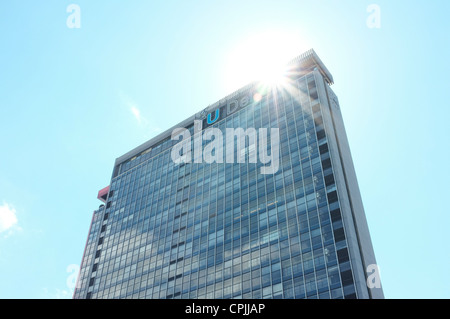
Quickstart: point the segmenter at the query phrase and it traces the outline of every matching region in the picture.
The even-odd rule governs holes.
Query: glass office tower
[[[268,88],[259,83],[251,83],[117,159],[110,184],[99,192],[98,198],[104,202],[94,213],[73,298],[156,298],[160,299],[217,298],[383,298],[382,288],[367,288],[367,267],[376,263],[337,97],[330,88],[333,77],[312,49],[288,63],[288,85]],[[170,138],[175,128],[186,128],[195,140],[194,120],[203,128],[216,128],[225,133],[226,128],[277,128],[279,133],[279,168],[272,174],[263,174],[260,169],[266,164],[247,160],[243,163],[192,161],[175,163],[170,151],[181,141]],[[243,152],[248,160],[252,152],[251,140],[247,137],[244,150],[233,149],[236,156]],[[209,141],[200,139],[205,147]]]

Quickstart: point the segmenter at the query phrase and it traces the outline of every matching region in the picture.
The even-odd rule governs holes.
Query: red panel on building
[[[109,192],[110,186],[108,186],[102,189],[98,192],[98,196],[97,198],[103,202],[106,203],[107,196]]]

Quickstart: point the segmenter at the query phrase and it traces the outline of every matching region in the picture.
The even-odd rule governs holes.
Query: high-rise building
[[[333,77],[313,50],[309,50],[289,63],[285,82],[269,88],[262,83],[251,83],[115,160],[111,183],[99,192],[98,198],[104,202],[94,213],[73,298],[324,298],[383,298],[382,287],[368,285],[369,268],[376,263],[338,100],[330,87]]]

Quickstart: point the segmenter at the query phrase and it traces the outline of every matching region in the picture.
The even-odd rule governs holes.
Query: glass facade
[[[176,142],[166,138],[119,165],[111,181],[108,199],[94,214],[84,254],[74,298],[156,298],[160,299],[215,298],[358,298],[353,268],[340,201],[334,166],[324,122],[323,106],[317,90],[317,83],[324,80],[312,68],[298,76],[291,84],[296,90],[274,90],[263,95],[261,99],[210,125],[223,131],[227,128],[279,128],[280,144],[279,170],[274,174],[260,174],[261,163],[191,163],[175,164],[171,158],[171,148]],[[193,133],[192,124],[188,129]]]

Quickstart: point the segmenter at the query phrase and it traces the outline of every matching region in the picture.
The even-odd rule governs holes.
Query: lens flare
[[[262,97],[262,96],[261,94],[257,92],[257,93],[254,94],[253,98],[254,102],[258,102],[261,101]]]
[[[226,86],[229,91],[233,91],[249,83],[256,81],[267,87],[281,87],[285,85],[289,76],[287,76],[286,63],[299,54],[308,48],[304,37],[297,32],[282,30],[271,30],[254,33],[244,38],[228,55],[228,62],[226,65],[224,81]]]

